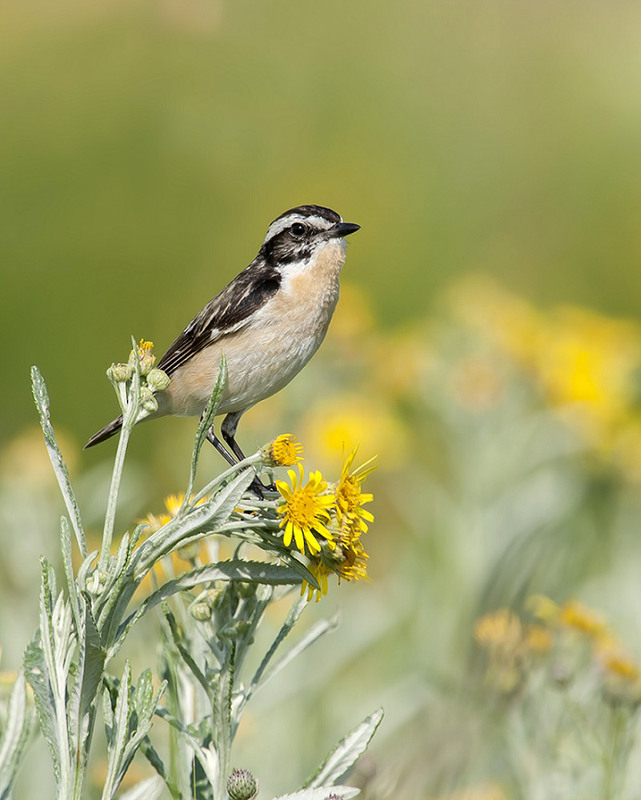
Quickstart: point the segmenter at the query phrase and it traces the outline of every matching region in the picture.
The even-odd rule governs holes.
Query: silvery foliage
[[[254,514],[232,518],[238,506],[248,502],[246,492],[263,465],[259,452],[217,477],[192,498],[199,456],[225,383],[226,369],[223,359],[214,391],[197,431],[185,501],[177,516],[139,544],[144,525],[123,536],[112,554],[115,513],[128,437],[141,412],[139,364],[128,384],[116,386],[124,418],[108,500],[101,551],[89,552],[77,501],[50,421],[48,393],[40,371],[32,367],[32,388],[47,448],[68,514],[59,522],[64,581],[60,587],[54,567],[42,557],[38,629],[24,655],[24,674],[17,678],[0,731],[0,800],[8,799],[34,723],[34,712],[27,700],[25,676],[33,692],[38,726],[50,749],[59,800],[79,799],[85,796],[86,775],[98,704],[102,702],[107,745],[106,776],[101,800],[113,799],[136,752],[142,751],[158,774],[120,795],[121,800],[156,799],[167,789],[175,799],[218,800],[226,797],[225,781],[231,769],[231,747],[242,713],[251,697],[296,656],[334,626],[320,622],[280,659],[274,658],[307,604],[298,599],[250,680],[244,685],[238,677],[256,630],[270,601],[303,580],[316,587],[315,579],[300,560],[281,543],[274,501],[252,499]],[[330,795],[348,799],[359,790],[340,784],[366,748],[383,716],[378,710],[341,741],[299,791],[278,800],[323,800]],[[194,568],[165,582],[138,604],[131,601],[141,583],[168,554],[213,534],[236,537],[240,543],[233,559]],[[155,691],[149,668],[134,681],[128,661],[121,675],[110,674],[108,667],[137,621],[151,608],[161,608],[162,681]],[[148,738],[155,717],[170,725],[171,771],[164,763]],[[249,561],[239,555],[245,541],[259,546],[279,563]],[[188,613],[193,595],[180,594],[196,587],[203,589],[194,602],[212,610],[210,616]],[[73,538],[83,561],[76,571],[71,560]]]

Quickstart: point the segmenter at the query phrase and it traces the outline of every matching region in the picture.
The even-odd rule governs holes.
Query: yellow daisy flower
[[[299,463],[303,460],[303,447],[301,443],[296,440],[295,435],[289,434],[283,434],[275,438],[264,451],[266,460],[273,466],[293,466]]]
[[[362,532],[367,532],[368,527],[367,523],[373,521],[374,517],[372,513],[361,507],[366,503],[373,501],[373,494],[362,492],[361,485],[365,479],[375,468],[372,464],[372,459],[350,472],[358,448],[356,448],[348,455],[343,466],[340,479],[336,485],[336,501],[337,517],[342,529],[348,529],[354,534],[358,535]]]
[[[303,486],[303,467],[299,464],[299,475],[293,470],[288,470],[291,487],[285,481],[277,480],[275,485],[285,502],[278,508],[278,512],[283,518],[280,522],[280,527],[284,529],[283,541],[286,546],[290,545],[293,537],[297,548],[305,555],[305,544],[311,553],[317,553],[322,549],[314,533],[319,534],[328,541],[332,541],[332,535],[326,527],[330,517],[329,509],[335,505],[335,495],[327,492],[328,485],[319,471],[311,472],[307,483]]]
[[[342,578],[349,581],[367,579],[367,567],[366,562],[369,557],[365,551],[360,538],[360,531],[348,529],[334,533],[334,539],[330,546],[322,547],[320,554],[313,556],[308,568],[317,580],[321,589],[317,589],[304,581],[301,588],[301,595],[306,592],[309,601],[316,592],[316,602],[320,600],[321,596],[326,595],[328,590],[327,577],[332,573],[337,575],[339,584]]]

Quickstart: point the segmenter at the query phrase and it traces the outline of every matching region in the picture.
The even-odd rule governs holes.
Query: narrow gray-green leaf
[[[21,672],[14,683],[9,703],[8,715],[0,743],[0,800],[8,800],[11,795],[13,783],[23,755],[29,736],[33,720],[33,714],[26,704],[26,688],[24,676]]]
[[[158,776],[153,776],[140,782],[120,796],[120,800],[156,800],[161,797],[165,784],[163,780]]]
[[[41,641],[40,631],[38,631],[30,644],[26,648],[23,660],[25,675],[33,690],[40,731],[48,746],[52,757],[54,773],[58,781],[60,777],[60,761],[56,731],[56,719],[54,701],[50,683],[48,677]]]
[[[342,799],[340,800],[349,800],[360,793],[360,789],[355,787],[334,785],[328,785],[315,788],[306,788],[294,793],[280,796],[273,800],[327,800],[331,795]]]
[[[50,419],[50,404],[45,382],[37,367],[31,367],[32,389],[35,404],[38,411],[48,453],[66,507],[74,530],[81,555],[83,559],[87,556],[87,545],[81,519],[79,507],[71,484],[67,468],[56,440],[54,432]]]
[[[184,503],[188,503],[193,490],[201,449],[206,439],[208,432],[212,425],[219,405],[221,396],[227,381],[227,367],[224,355],[221,353],[219,366],[216,383],[200,421],[197,430],[192,455],[190,473]]]
[[[282,626],[256,671],[246,692],[243,707],[259,685],[262,677],[266,669],[282,642],[291,631],[298,620],[307,604],[306,598],[300,597],[291,608]]]
[[[208,502],[196,507],[183,516],[179,515],[157,531],[138,549],[131,562],[137,579],[142,578],[151,567],[162,557],[174,549],[185,545],[215,531],[217,526],[221,526],[228,520],[239,501],[253,480],[254,470],[248,467],[235,477]]]
[[[60,521],[60,525],[61,551],[67,586],[68,595],[76,629],[80,629],[80,612],[77,585],[73,568],[71,548],[71,534],[67,518],[63,516]]]
[[[253,562],[241,560],[234,560],[205,565],[186,572],[177,578],[167,582],[143,601],[141,605],[120,627],[116,638],[118,642],[121,637],[144,613],[178,592],[191,589],[200,584],[207,583],[217,580],[227,581],[232,580],[273,585],[292,585],[300,582],[299,577],[289,567],[260,562]]]
[[[322,786],[332,786],[346,777],[359,757],[367,748],[383,717],[383,710],[379,709],[364,720],[333,749],[315,772],[304,784],[305,788],[314,788]]]
[[[311,628],[297,643],[290,648],[287,652],[263,678],[259,684],[250,687],[251,694],[264,685],[287,666],[301,653],[313,644],[324,635],[334,630],[338,627],[338,618],[335,617],[330,620],[322,620]]]

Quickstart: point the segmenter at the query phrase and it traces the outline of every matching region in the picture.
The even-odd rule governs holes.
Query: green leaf
[[[137,580],[141,580],[150,568],[169,552],[214,532],[228,520],[238,502],[253,480],[254,472],[253,468],[247,468],[233,479],[208,502],[194,508],[184,515],[179,515],[154,533],[135,553],[131,565]]]
[[[153,776],[140,782],[120,796],[120,800],[156,800],[161,797],[165,785],[163,779],[157,776]]]
[[[9,800],[12,792],[12,786],[28,741],[33,721],[33,714],[26,704],[26,686],[23,673],[19,675],[14,684],[9,702],[8,714],[4,731],[0,741],[0,800]]]
[[[334,630],[338,627],[338,618],[335,617],[330,620],[322,620],[311,628],[303,637],[300,641],[290,648],[280,661],[262,678],[258,675],[259,684],[252,682],[249,688],[245,703],[256,690],[264,685],[287,666],[301,653],[313,644],[324,635]]]
[[[297,792],[277,797],[273,800],[327,800],[330,795],[336,796],[344,800],[349,800],[360,793],[360,789],[355,787],[334,785],[328,785],[319,787],[303,789]]]
[[[87,545],[81,519],[79,507],[71,484],[67,468],[56,440],[50,418],[50,403],[45,382],[37,367],[31,367],[32,389],[35,404],[38,411],[48,453],[66,507],[74,530],[81,555],[83,559],[87,556]]]
[[[73,569],[71,547],[71,535],[68,520],[63,516],[60,521],[60,528],[61,550],[63,564],[67,585],[68,595],[76,629],[80,629],[80,611],[77,586]]]
[[[299,578],[293,570],[288,567],[262,562],[254,562],[242,560],[232,560],[201,566],[184,573],[177,578],[168,581],[144,600],[136,611],[121,625],[117,637],[117,641],[137,621],[148,611],[178,592],[188,590],[202,584],[218,580],[227,581],[236,580],[246,582],[274,585],[292,585],[300,582]]]
[[[40,731],[48,746],[52,757],[54,773],[58,781],[60,777],[60,762],[56,732],[56,719],[53,695],[47,673],[41,641],[40,631],[37,631],[32,641],[26,648],[23,660],[24,669],[26,677],[33,690],[36,710],[38,716]]]
[[[277,650],[286,637],[291,631],[307,605],[307,601],[301,597],[294,604],[290,610],[281,628],[261,662],[255,673],[247,690],[245,696],[242,706],[244,707],[248,701],[260,684],[263,675],[266,669]]]
[[[224,354],[221,353],[217,378],[214,388],[199,423],[196,434],[192,455],[191,465],[187,491],[186,490],[184,504],[188,503],[193,490],[197,469],[201,449],[206,439],[208,432],[212,425],[219,405],[221,396],[227,381],[227,366]]]
[[[379,709],[368,717],[340,742],[329,754],[312,776],[305,782],[304,787],[309,788],[332,786],[346,777],[359,757],[367,748],[383,717],[383,710]]]

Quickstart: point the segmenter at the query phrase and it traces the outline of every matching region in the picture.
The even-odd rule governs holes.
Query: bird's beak
[[[327,232],[329,237],[334,238],[342,238],[359,230],[361,226],[355,223],[341,222],[334,226]]]

